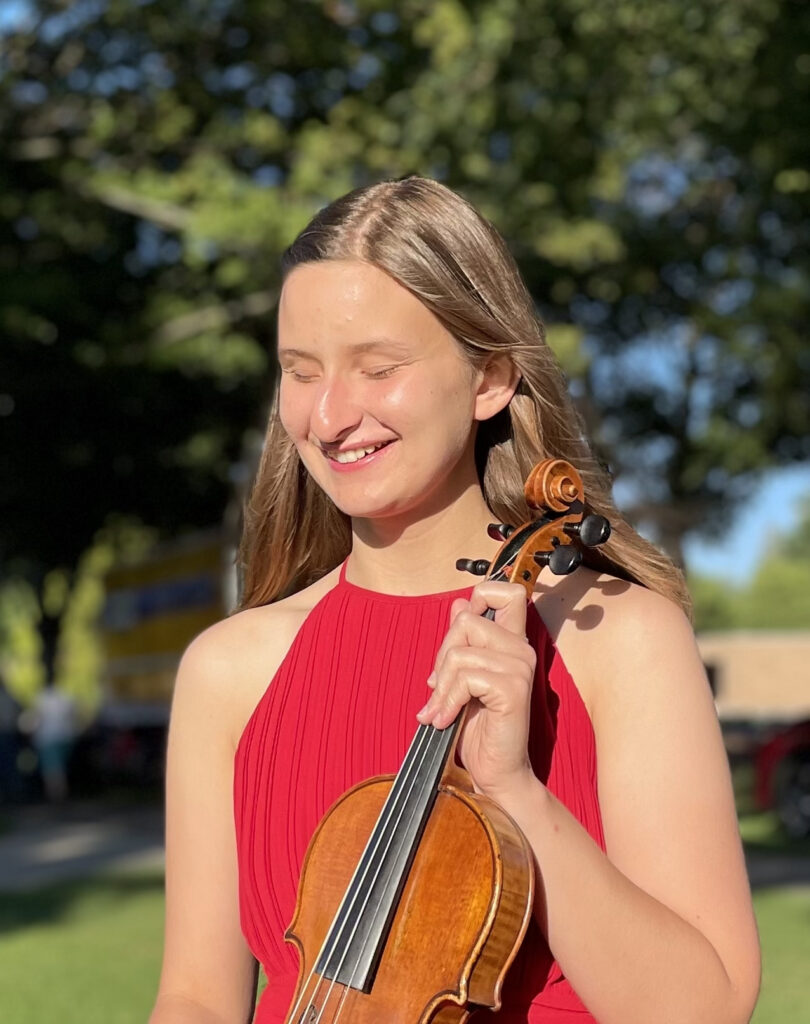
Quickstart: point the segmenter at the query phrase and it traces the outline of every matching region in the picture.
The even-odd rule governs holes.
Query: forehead
[[[377,267],[358,261],[322,261],[298,266],[286,279],[281,293],[278,325],[280,346],[343,342],[357,344],[379,337],[394,339],[427,340],[449,334],[437,318],[410,292]]]

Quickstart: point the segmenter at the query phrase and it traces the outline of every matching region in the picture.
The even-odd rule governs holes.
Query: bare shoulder
[[[208,627],[190,643],[181,660],[175,688],[175,705],[191,705],[202,715],[215,715],[227,731],[231,744],[235,745],[250,715],[281,664],[308,614],[335,583],[335,573],[331,573],[309,587],[274,603],[243,610]]]
[[[647,670],[652,665],[688,668],[702,679],[702,668],[691,624],[680,607],[664,596],[639,585],[582,567],[568,577],[541,577],[535,596],[535,606],[576,683],[592,716],[598,703],[606,703],[624,689],[632,689],[635,680],[662,678],[660,671],[651,677]]]

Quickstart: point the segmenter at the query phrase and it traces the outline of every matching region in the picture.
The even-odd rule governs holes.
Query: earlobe
[[[482,421],[490,419],[508,405],[519,384],[521,377],[517,368],[507,355],[492,357],[483,370],[483,376],[476,396],[475,409],[475,420]]]

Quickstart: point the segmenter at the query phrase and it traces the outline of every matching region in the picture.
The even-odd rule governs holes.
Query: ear
[[[514,394],[520,380],[520,374],[508,355],[493,355],[481,372],[481,379],[476,396],[474,417],[478,422],[490,419],[507,406]]]

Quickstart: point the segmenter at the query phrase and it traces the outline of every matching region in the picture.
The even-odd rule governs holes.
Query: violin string
[[[333,974],[323,1007],[313,1024],[319,1024],[323,1012],[348,954],[354,932],[368,905],[373,887],[377,880],[385,860],[385,856],[389,851],[408,802],[415,788],[413,781],[408,782],[408,776],[415,772],[417,779],[420,771],[428,757],[433,736],[437,736],[439,731],[431,726],[420,726],[421,735],[418,741],[413,760],[403,780],[402,793],[405,801],[395,801],[388,816],[389,820],[394,813],[397,802],[403,804],[396,813],[394,824],[393,836],[385,841],[386,845],[381,858],[380,856],[374,876],[365,888],[364,902],[360,906],[355,922],[346,942],[339,964]],[[383,837],[388,828],[389,821],[385,821],[385,826],[381,828],[377,846],[370,858],[364,874],[368,873],[383,841]],[[352,985],[357,969],[355,964],[349,983],[345,986],[334,1020],[341,1011]],[[362,892],[359,887],[348,910],[352,910],[354,904]],[[339,932],[335,939],[335,945],[348,921],[348,917],[343,923]],[[414,808],[408,821],[409,825],[416,812]],[[359,881],[361,885],[365,882],[364,878]],[[410,788],[406,790],[405,785],[409,784]],[[319,984],[326,979],[321,978]]]
[[[338,1006],[332,1019],[332,1024],[334,1024],[342,1013],[350,991],[352,990],[354,978],[359,966],[358,962],[356,963],[348,984],[344,986]],[[361,909],[359,917],[361,916],[367,905],[370,898],[370,893],[377,878],[382,864],[382,859],[375,875],[375,876],[367,890],[366,901]],[[495,610],[488,607],[482,616],[494,620],[495,616]],[[348,943],[335,973],[338,976],[348,951]],[[502,569],[491,577],[492,580],[503,581],[505,577]],[[324,1010],[331,993],[332,989],[335,983],[333,978],[328,991],[324,1005]],[[408,824],[412,822],[413,818],[419,807],[415,807],[412,811]],[[441,731],[433,729],[433,727],[425,727],[432,731],[429,735],[437,735]],[[320,1024],[321,1017],[320,1013],[313,1024]],[[419,767],[423,765],[427,755],[425,754]],[[397,826],[402,816],[402,811],[400,811]]]
[[[369,855],[364,874],[368,873],[374,860],[378,855],[380,845],[399,798],[404,794],[405,798],[405,806],[415,787],[406,790],[405,785],[408,775],[414,767],[419,771],[424,764],[427,754],[419,751],[421,746],[430,747],[429,737],[440,732],[431,726],[420,726],[412,762],[407,771],[400,791],[391,793],[395,798],[388,810],[388,800],[383,809],[383,815],[387,815],[386,820],[382,822],[382,815],[374,831],[378,833],[376,847]],[[326,947],[331,941],[333,948],[340,939],[348,921],[348,915],[360,894],[360,887],[365,881],[364,877],[359,880],[357,890],[347,910],[347,914],[337,934],[332,938],[331,930],[335,920],[340,916],[357,874],[356,870],[350,881],[346,892],[333,918],[333,924],[327,932],[323,944],[314,960],[313,965],[289,1016],[290,1024],[294,1024],[294,1018],[306,993],[315,971],[315,967],[323,954]],[[332,978],[324,1001],[313,1024],[321,1024],[322,1017],[337,979]],[[340,1014],[348,994],[357,969],[355,965],[349,984],[345,986],[333,1021]],[[349,950],[352,935],[350,935],[337,969],[333,973],[338,976]],[[318,976],[318,980],[309,998],[311,999],[317,995],[319,989],[326,979],[322,976]],[[504,580],[504,570],[500,569],[489,580]],[[381,858],[371,885],[374,886],[385,858]],[[370,896],[368,893],[358,916],[358,921],[368,904]],[[394,833],[404,811],[404,806],[399,811],[394,827]],[[361,855],[358,870],[370,848],[366,847]],[[483,616],[494,619],[494,610],[488,609]],[[388,839],[385,854],[389,851],[392,844]],[[394,785],[399,780],[395,779]],[[414,811],[411,816],[412,821]]]
[[[332,944],[334,949],[349,919],[348,915],[361,893],[361,887],[365,882],[365,878],[379,852],[380,846],[391,819],[395,812],[397,803],[402,802],[400,798],[404,796],[404,804],[407,805],[407,800],[413,791],[413,784],[410,789],[405,789],[408,777],[416,769],[417,776],[427,756],[419,749],[430,746],[430,728],[426,726],[420,726],[416,747],[410,763],[402,780],[402,784],[390,806],[385,822],[378,822],[379,830],[376,839],[376,846],[369,856],[363,876],[359,881],[358,886],[351,903],[347,910],[347,914]],[[325,1009],[339,973],[342,968],[349,950],[353,934],[351,932],[345,945],[343,954],[329,986],[323,1006],[314,1024],[318,1024]],[[365,902],[361,908],[354,925],[355,930],[364,910],[368,904],[370,890],[376,881],[384,859],[384,855],[379,860],[375,875],[370,884],[366,888]],[[339,1013],[348,995],[349,988],[356,972],[356,967],[349,984],[345,988],[337,1012]],[[404,808],[400,808],[394,823],[394,833],[401,819]],[[384,853],[387,853],[391,846],[390,839]],[[321,976],[319,985],[325,980]],[[354,882],[354,877],[350,883],[349,889]],[[343,910],[341,905],[338,914]],[[328,941],[332,936],[326,936]]]
[[[344,988],[335,1016],[333,1020],[336,1021],[338,1016],[342,1013],[345,1003],[349,993],[353,988],[353,984],[359,965],[356,963],[348,984]],[[360,915],[361,917],[370,897],[370,893],[377,879],[383,860],[381,859],[380,865],[375,876],[367,890],[366,903],[361,910]],[[440,732],[428,726],[423,726],[428,736],[428,742],[426,746],[430,747],[430,740]],[[408,826],[412,823],[414,816],[418,810],[418,805],[412,811],[408,821]],[[419,766],[420,770],[431,751],[428,750],[426,754],[422,757],[422,761]],[[395,825],[395,830],[401,819],[404,808],[399,812],[399,817]],[[337,972],[339,973],[346,955],[345,951]],[[413,786],[410,792],[413,792]],[[389,842],[389,850],[391,844]]]
[[[333,922],[314,961],[313,966],[291,1014],[291,1021],[295,1015],[315,972],[315,967],[323,954],[327,946],[335,947],[340,940],[343,932],[349,921],[349,915],[361,893],[361,887],[376,858],[391,819],[403,797],[406,803],[413,790],[413,786],[407,790],[408,776],[421,768],[426,757],[420,748],[429,746],[430,726],[420,726],[417,736],[413,756],[404,776],[400,788],[391,792],[376,827],[370,838],[374,845],[369,845],[364,849],[356,870],[350,881],[345,894],[333,918]],[[358,884],[350,903],[346,909],[346,915],[337,933],[333,935],[332,930],[334,923],[341,915],[352,888],[356,880]],[[332,979],[325,1001],[313,1024],[319,1023],[336,980]],[[310,998],[317,994],[320,987],[327,980],[320,975]],[[345,951],[334,975],[339,974],[346,956]],[[358,878],[358,872],[365,858],[366,862],[362,875]],[[399,823],[402,813],[400,808],[394,827]],[[372,886],[379,872],[379,866],[372,882]],[[389,804],[390,796],[394,798]]]
[[[358,968],[358,964],[355,964],[349,983],[345,985],[336,1011],[332,1020],[334,1024],[343,1009],[345,1002],[352,987],[352,983]],[[360,910],[359,918],[367,907],[371,891],[376,881],[382,866],[383,860],[381,859],[375,875],[366,891],[366,900]],[[347,944],[340,962],[337,969],[334,973],[338,976],[345,960],[352,936]],[[495,614],[495,610],[488,607],[482,616],[494,620]],[[324,1005],[324,1010],[330,996],[335,983],[335,979],[332,979],[326,998]],[[424,728],[428,730],[428,736],[439,735],[440,731],[429,726]],[[412,822],[414,816],[419,808],[415,807],[412,811],[408,824]],[[395,824],[395,830],[401,819],[404,808],[403,807]],[[424,755],[419,766],[420,770],[426,759],[427,755]],[[313,1024],[320,1024],[320,1013]],[[385,853],[389,850],[391,845],[390,841]],[[502,573],[499,573],[501,579],[503,579]],[[413,786],[408,794],[409,795],[413,790]]]
[[[413,756],[404,776],[396,800],[392,802],[390,811],[384,824],[379,831],[376,847],[369,857],[365,874],[367,875],[376,858],[377,864],[374,876],[369,884],[365,884],[365,877],[362,878],[349,910],[363,893],[363,885],[365,889],[364,900],[353,923],[353,929],[344,945],[344,950],[327,994],[327,1000],[349,952],[353,936],[366,909],[374,886],[385,862],[385,856],[390,850],[407,803],[415,788],[410,776],[415,775],[417,779],[430,751],[431,740],[436,731],[426,726],[420,726],[420,732]],[[355,966],[349,984],[344,990],[338,1010],[342,1008],[358,968]],[[393,827],[391,837],[385,838],[393,817]],[[341,928],[341,932],[348,922],[348,915]],[[385,847],[380,857],[380,848],[384,843]],[[334,944],[341,938],[339,932]]]

